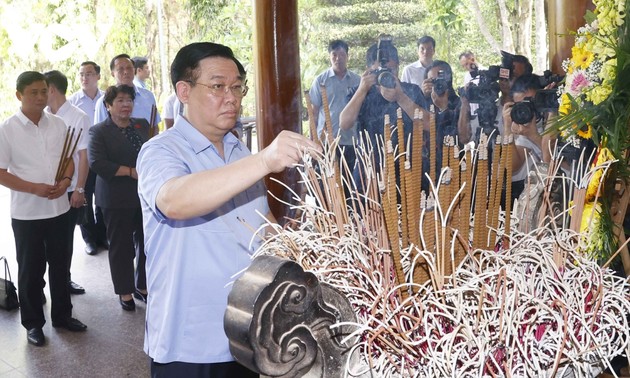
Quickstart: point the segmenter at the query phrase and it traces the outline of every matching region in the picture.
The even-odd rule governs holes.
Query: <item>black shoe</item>
[[[104,241],[97,244],[105,250],[109,250],[109,243],[108,241]]]
[[[76,283],[72,281],[69,281],[69,288],[70,294],[83,294],[85,293],[85,289],[83,287]]]
[[[121,299],[123,298],[119,296],[119,301],[124,311],[135,311],[135,302],[132,297],[132,299],[125,301]]]
[[[53,321],[52,326],[56,328],[64,328],[70,331],[75,332],[82,332],[86,330],[87,326],[77,319],[71,317],[62,322],[54,322]]]
[[[133,294],[133,297],[145,303],[147,303],[148,295],[148,293],[146,294],[143,293],[139,290],[137,288]]]
[[[27,330],[27,339],[28,343],[37,346],[43,346],[45,343],[45,337],[43,333],[42,328],[34,328]]]
[[[85,252],[89,255],[95,255],[97,251],[97,247],[96,243],[91,242],[87,242],[85,248]]]

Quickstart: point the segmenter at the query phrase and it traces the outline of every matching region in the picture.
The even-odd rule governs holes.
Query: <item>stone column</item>
[[[254,32],[257,112],[256,117],[259,149],[267,147],[282,130],[289,130],[301,133],[301,92],[297,0],[254,0],[255,27]],[[277,197],[289,203],[292,195],[285,187],[270,179],[275,178],[299,193],[297,189],[298,174],[294,169],[288,169],[283,172],[271,175],[266,180],[267,188]],[[280,223],[284,223],[284,217],[290,214],[288,207],[269,195],[269,202],[272,212]]]

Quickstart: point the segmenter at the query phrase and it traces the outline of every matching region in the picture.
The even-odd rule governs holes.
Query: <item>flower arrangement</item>
[[[621,47],[620,38],[628,38],[622,34],[625,20],[626,0],[594,0],[596,8],[594,12],[587,12],[585,17],[587,24],[576,31],[575,45],[572,49],[572,57],[563,61],[563,68],[567,74],[564,85],[560,89],[560,102],[559,113],[567,122],[561,122],[560,132],[563,137],[577,147],[581,144],[579,139],[594,139],[598,146],[603,133],[602,127],[594,132],[593,127],[598,127],[597,122],[593,124],[593,108],[606,106],[605,102],[613,94],[618,75],[618,47]],[[580,111],[589,107],[588,111]]]
[[[630,80],[630,28],[626,20],[626,11],[630,6],[630,0],[594,0],[595,10],[585,15],[586,25],[578,29],[575,35],[575,45],[572,49],[572,56],[562,64],[567,75],[564,83],[559,89],[560,98],[559,113],[555,128],[566,142],[580,149],[590,140],[597,148],[596,154],[591,158],[590,169],[577,184],[578,188],[586,191],[581,204],[576,202],[576,206],[583,206],[583,211],[578,212],[581,216],[581,233],[584,241],[583,250],[605,259],[615,249],[612,222],[610,214],[612,184],[618,178],[630,178],[627,150],[630,146]],[[621,162],[611,166],[612,161]]]

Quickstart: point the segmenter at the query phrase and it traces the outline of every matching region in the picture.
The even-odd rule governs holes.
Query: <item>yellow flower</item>
[[[592,168],[596,169],[588,184],[585,199],[588,202],[593,201],[600,187],[603,183],[604,177],[604,168],[600,166],[609,161],[613,160],[614,157],[609,149],[605,147],[600,147],[598,152],[596,161],[592,164]],[[600,195],[601,197],[601,190]],[[589,127],[590,130],[590,124]]]
[[[580,227],[580,234],[586,235],[590,233],[589,230],[595,229],[594,224],[599,221],[599,214],[601,210],[601,206],[599,203],[589,202],[585,202]]]
[[[607,84],[603,84],[593,88],[593,89],[587,92],[587,100],[592,102],[595,106],[599,104],[607,99],[612,91],[611,85]]]
[[[561,101],[559,106],[559,110],[558,110],[560,115],[567,115],[571,112],[572,108],[571,100],[570,99],[567,93],[563,93],[561,96]]]
[[[592,137],[593,133],[592,127],[591,125],[587,123],[584,127],[577,129],[577,136],[584,139],[589,139]],[[583,129],[586,128],[586,130]]]
[[[607,60],[603,63],[599,76],[602,80],[610,81],[611,82],[615,80],[616,78],[616,74],[617,60],[616,58],[612,58]]]
[[[572,60],[575,66],[575,67],[584,69],[588,68],[594,59],[594,54],[589,51],[585,49],[581,48],[575,45],[572,49]]]

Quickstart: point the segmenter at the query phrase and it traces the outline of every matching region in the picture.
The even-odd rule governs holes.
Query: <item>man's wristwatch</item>
[[[77,187],[76,190],[77,191],[81,194],[84,194],[85,190],[84,192],[84,188],[80,187]]]

